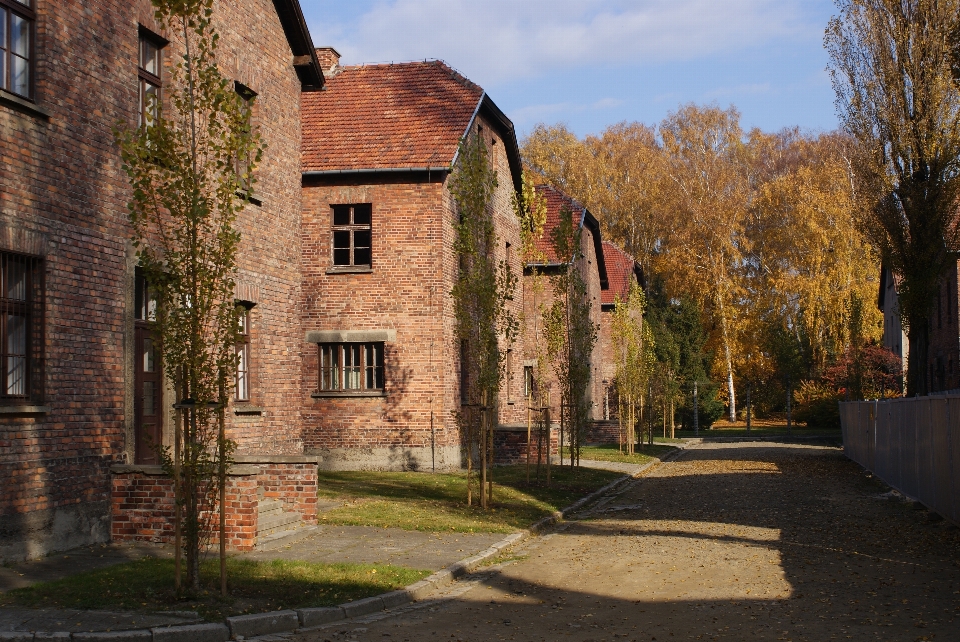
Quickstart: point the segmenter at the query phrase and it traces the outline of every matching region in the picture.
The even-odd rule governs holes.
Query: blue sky
[[[340,0],[300,0],[316,46],[334,46],[342,55],[342,65],[441,58],[481,86],[513,121],[521,138],[538,123],[565,123],[579,135],[596,133],[619,121],[657,122],[684,103],[734,105],[740,110],[744,128],[758,127],[769,132],[796,125],[811,131],[833,130],[837,123],[822,41],[824,28],[836,7],[828,0]]]

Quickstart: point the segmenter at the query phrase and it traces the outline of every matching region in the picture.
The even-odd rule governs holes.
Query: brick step
[[[301,523],[301,519],[299,513],[289,512],[272,513],[265,518],[261,516],[258,521],[257,537],[260,538],[280,532],[297,529]]]
[[[256,544],[256,550],[265,551],[277,550],[284,547],[300,541],[310,536],[319,530],[317,526],[305,524],[293,530],[280,531],[269,535],[258,537]]]
[[[282,501],[274,499],[265,499],[258,502],[258,514],[261,519],[266,515],[278,513],[283,511],[284,505]]]

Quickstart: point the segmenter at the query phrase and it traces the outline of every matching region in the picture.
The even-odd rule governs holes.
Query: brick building
[[[617,368],[617,357],[614,353],[612,334],[612,316],[618,301],[626,301],[631,285],[635,283],[640,286],[644,284],[641,266],[634,258],[610,241],[603,241],[603,251],[608,277],[609,287],[601,291],[601,316],[598,343],[601,378],[603,386],[602,419],[607,421],[616,419],[618,406],[614,382]]]
[[[161,33],[149,2],[107,0],[97,3],[1,0],[0,19],[17,27],[2,55],[0,86],[0,268],[3,360],[0,399],[0,560],[21,559],[110,537],[112,487],[154,483],[159,473],[148,438],[169,444],[169,408],[172,401],[150,359],[150,327],[138,305],[143,283],[138,278],[126,207],[130,192],[111,130],[118,121],[136,123],[144,92],[163,91],[165,70],[179,51],[175,34]],[[246,484],[269,468],[273,486],[256,481],[259,492],[276,497],[287,467],[311,468],[302,451],[298,397],[301,379],[300,256],[299,98],[302,90],[320,89],[324,79],[297,0],[242,0],[217,4],[214,21],[221,35],[220,66],[240,91],[257,94],[255,115],[267,147],[260,169],[257,200],[250,202],[237,223],[243,235],[237,299],[249,307],[249,384],[230,410],[230,435],[237,440]],[[128,527],[132,537],[147,536],[154,524]]]
[[[452,291],[458,266],[454,248],[456,212],[448,189],[461,138],[470,133],[482,137],[499,180],[492,203],[497,244],[494,259],[510,262],[515,274],[520,274],[518,222],[512,208],[513,194],[520,189],[520,158],[513,125],[483,90],[441,62],[339,67],[337,51],[328,48],[320,53],[328,76],[326,91],[303,95],[303,324],[305,345],[302,401],[304,452],[317,454],[324,469],[447,469],[461,466],[460,439],[454,415],[460,408],[460,355],[455,341]],[[514,401],[522,397],[521,364],[508,353],[508,376],[500,401],[500,423],[521,420],[526,410]],[[514,313],[521,312],[517,296]]]
[[[591,383],[585,394],[591,409],[591,417],[595,420],[603,420],[604,377],[601,367],[601,307],[603,292],[610,288],[599,223],[587,208],[554,187],[540,184],[536,189],[546,203],[547,215],[543,236],[537,241],[537,248],[544,260],[540,263],[532,263],[524,268],[524,303],[525,317],[528,321],[524,329],[526,367],[533,367],[537,359],[538,345],[543,345],[542,324],[528,320],[537,318],[553,303],[553,295],[548,278],[569,267],[572,260],[574,269],[578,270],[586,285],[586,297],[590,304],[590,319],[598,333],[591,360]],[[572,217],[575,229],[580,231],[580,246],[574,258],[557,256],[551,240],[552,233],[560,223],[562,215]],[[546,385],[549,391],[549,402],[552,417],[559,418],[560,394],[552,368],[548,366],[545,370]],[[538,289],[533,284],[535,270],[543,281],[543,286]]]

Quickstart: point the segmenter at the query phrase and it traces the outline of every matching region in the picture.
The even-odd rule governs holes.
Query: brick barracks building
[[[321,468],[447,469],[461,466],[460,440],[452,414],[460,407],[459,350],[453,339],[452,286],[457,264],[453,249],[454,209],[447,187],[461,137],[471,131],[485,140],[499,181],[493,204],[498,244],[496,255],[520,273],[518,224],[510,202],[520,183],[520,159],[512,124],[483,90],[440,62],[339,68],[336,51],[314,47],[297,0],[242,0],[216,4],[221,70],[244,96],[256,96],[254,119],[266,144],[256,191],[236,223],[242,235],[236,298],[246,311],[236,391],[228,411],[228,434],[239,446],[229,485],[229,547],[247,551],[260,541],[316,519],[316,469]],[[172,491],[150,444],[172,444],[172,397],[151,353],[148,286],[138,272],[127,213],[130,190],[112,134],[116,122],[136,123],[147,92],[164,92],[165,68],[177,59],[177,35],[162,32],[147,0],[67,3],[44,0],[0,0],[0,17],[8,27],[0,54],[0,427],[0,562],[111,540],[171,541]],[[525,421],[524,341],[511,348],[499,415],[506,430]],[[597,221],[583,209],[581,222],[589,231],[578,267],[585,270],[598,320],[606,278]],[[595,402],[604,396],[599,379],[588,392]],[[522,311],[524,296],[517,296],[514,313]]]

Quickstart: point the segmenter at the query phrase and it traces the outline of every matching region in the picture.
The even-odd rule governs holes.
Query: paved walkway
[[[471,582],[433,601],[295,636],[303,641],[540,640],[677,640],[957,640],[960,629],[960,529],[891,497],[835,447],[791,444],[707,444],[692,447],[674,461],[651,468],[642,479],[617,489],[552,535],[534,539],[516,552],[522,558],[476,575]]]

